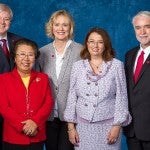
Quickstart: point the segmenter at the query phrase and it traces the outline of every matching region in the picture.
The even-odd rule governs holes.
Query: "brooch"
[[[38,82],[42,79],[38,77],[34,80],[37,82]]]

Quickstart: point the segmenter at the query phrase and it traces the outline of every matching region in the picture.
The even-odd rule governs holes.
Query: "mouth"
[[[56,32],[60,35],[64,35],[66,33],[64,32]]]
[[[143,38],[147,38],[149,36],[145,35],[141,35],[138,37]]]
[[[23,63],[21,64],[25,67],[29,67],[30,65],[30,63]]]
[[[92,51],[95,52],[99,52],[99,49],[97,48],[93,48]]]
[[[0,25],[0,29],[4,29],[6,27],[4,25]]]

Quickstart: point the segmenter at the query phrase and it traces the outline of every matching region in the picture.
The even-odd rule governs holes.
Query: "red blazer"
[[[42,141],[46,139],[45,130],[45,123],[52,109],[53,102],[52,100],[52,96],[47,75],[46,74],[37,72],[32,70],[30,79],[29,84],[28,90],[27,91],[25,87],[20,76],[15,68],[12,72],[6,73],[0,75],[0,107],[0,111],[4,119],[3,137],[3,141],[8,142],[14,144],[29,144],[33,142],[38,142]],[[29,118],[34,121],[35,121],[38,126],[38,133],[35,137],[31,137],[27,136],[22,132],[23,126],[22,121],[29,119]]]

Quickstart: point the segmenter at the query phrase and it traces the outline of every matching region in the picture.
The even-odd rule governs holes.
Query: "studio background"
[[[99,27],[103,28],[108,31],[112,41],[113,47],[116,51],[117,56],[120,60],[124,61],[124,56],[127,51],[138,44],[137,40],[136,40],[135,36],[131,22],[133,16],[138,12],[142,10],[150,10],[150,0],[0,0],[1,3],[7,4],[12,8],[14,15],[11,26],[9,31],[20,35],[30,39],[36,41],[39,47],[39,48],[49,43],[52,40],[46,37],[45,30],[45,24],[48,20],[50,16],[53,12],[58,10],[63,9],[67,10],[72,16],[75,22],[75,33],[74,40],[82,44],[86,35],[90,28],[95,27]],[[127,150],[125,139],[123,136],[122,146],[122,150]]]

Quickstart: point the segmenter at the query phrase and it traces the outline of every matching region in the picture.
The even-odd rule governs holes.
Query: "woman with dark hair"
[[[69,139],[72,144],[74,144],[76,150],[84,150],[88,149],[93,150],[120,150],[121,139],[122,131],[121,127],[129,124],[131,120],[130,115],[128,111],[127,94],[125,76],[123,63],[116,59],[108,33],[104,30],[100,28],[93,28],[87,35],[85,41],[83,50],[81,52],[81,58],[83,59],[75,63],[74,63],[71,75],[71,81],[68,99],[67,104],[64,115],[65,120],[68,122],[68,129]]]
[[[14,46],[13,56],[16,66],[12,72],[6,73],[0,75],[0,92],[1,90],[0,99],[0,112],[4,118],[3,139],[3,150],[30,150],[28,149],[37,150],[43,150],[44,142],[46,139],[45,131],[46,129],[46,121],[52,109],[52,96],[49,84],[48,76],[46,74],[37,72],[32,69],[35,62],[39,55],[37,44],[35,42],[25,39],[21,39],[16,42]]]

